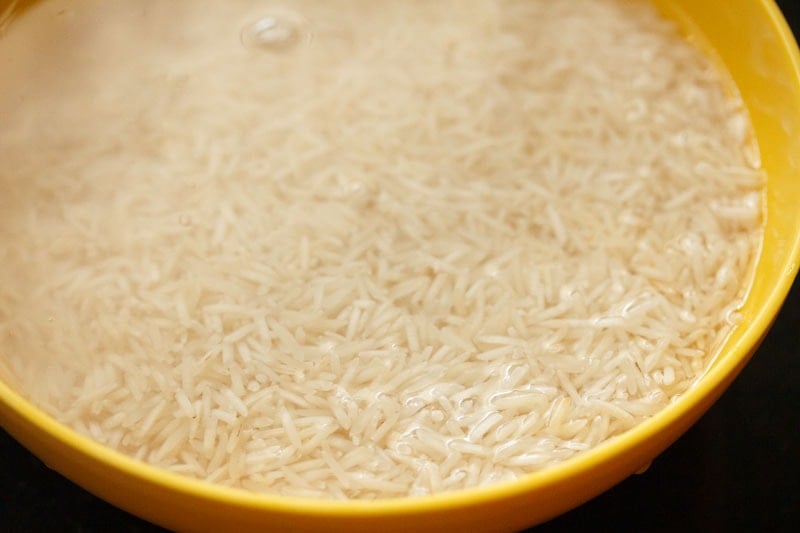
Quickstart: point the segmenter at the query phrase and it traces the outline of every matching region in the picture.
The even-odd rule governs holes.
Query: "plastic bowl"
[[[691,390],[660,413],[618,438],[556,466],[517,480],[488,487],[426,497],[367,501],[321,501],[261,495],[211,485],[157,469],[110,450],[60,424],[0,380],[0,423],[10,434],[56,470],[112,504],[173,530],[250,530],[371,532],[464,530],[469,531],[512,531],[545,521],[596,496],[642,468],[684,433],[721,395],[754,353],[778,312],[796,274],[800,250],[800,53],[788,27],[773,0],[656,0],[666,15],[680,21],[690,33],[712,48],[732,74],[751,113],[768,178],[765,238],[752,289],[742,312],[743,320],[707,373]]]

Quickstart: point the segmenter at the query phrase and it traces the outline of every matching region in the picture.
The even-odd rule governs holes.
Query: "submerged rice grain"
[[[692,385],[732,326],[758,244],[762,182],[745,112],[713,65],[644,3],[609,0],[329,1],[300,0],[291,4],[312,37],[273,52],[241,46],[240,29],[271,12],[247,1],[70,1],[71,18],[49,16],[67,0],[53,0],[32,6],[0,42],[0,350],[0,373],[36,403],[77,430],[138,459],[222,485],[308,497],[373,498],[425,494],[497,482],[554,465],[621,433],[656,413]],[[60,48],[33,56],[31,50],[44,32]]]

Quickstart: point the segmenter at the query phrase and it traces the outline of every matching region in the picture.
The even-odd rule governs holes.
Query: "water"
[[[294,12],[286,11],[279,11],[263,15],[243,28],[240,37],[243,46],[250,49],[277,52],[286,51],[309,39],[308,23],[302,16]]]

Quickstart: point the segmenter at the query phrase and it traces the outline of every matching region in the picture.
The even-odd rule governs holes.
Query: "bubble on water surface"
[[[257,50],[264,50],[278,52],[287,50],[292,48],[301,42],[309,39],[306,22],[302,17],[295,13],[287,11],[282,11],[265,15],[246,25],[241,32],[241,42],[247,48]]]

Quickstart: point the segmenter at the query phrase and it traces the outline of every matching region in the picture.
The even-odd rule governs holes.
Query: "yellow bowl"
[[[102,446],[60,424],[0,381],[0,423],[9,433],[56,470],[111,503],[167,528],[183,530],[245,530],[369,532],[466,530],[471,531],[512,531],[547,520],[584,502],[623,480],[653,459],[680,436],[716,401],[749,359],[773,322],[797,272],[800,246],[800,53],[789,29],[772,0],[657,0],[658,7],[713,49],[732,74],[749,109],[761,149],[763,165],[768,176],[765,238],[752,289],[742,312],[743,322],[700,382],[665,410],[622,436],[555,467],[516,480],[488,487],[420,498],[393,499],[378,501],[323,501],[261,495],[210,485],[151,467]]]

